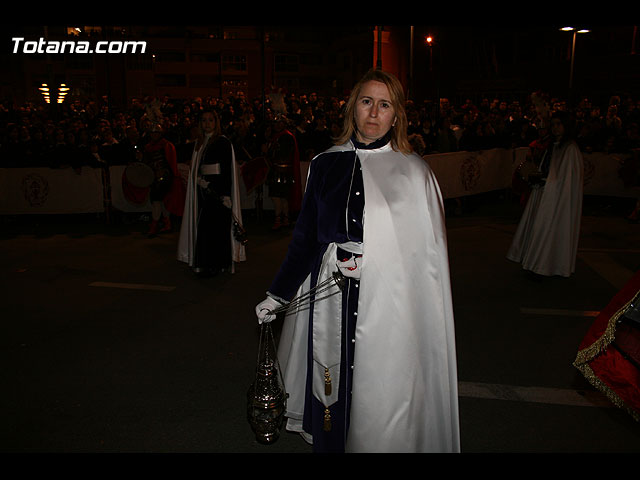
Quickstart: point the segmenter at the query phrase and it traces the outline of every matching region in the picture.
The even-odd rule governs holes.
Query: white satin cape
[[[558,148],[554,146],[550,160],[548,177],[543,187],[533,189],[524,211],[507,255],[508,259],[522,264],[523,268],[538,274],[548,276],[557,275],[567,277],[574,273],[580,230],[583,196],[583,174],[584,168],[583,157],[576,143],[572,142]]]
[[[202,156],[207,147],[206,143],[199,151],[195,151],[195,146],[188,178],[184,212],[183,214],[178,244],[177,259],[192,266],[194,261],[198,219],[198,208],[197,179]],[[235,270],[234,262],[246,261],[245,247],[235,239],[233,232],[233,216],[242,224],[242,216],[238,175],[233,144],[231,144],[232,181],[231,198],[233,215],[230,227],[230,233],[232,245],[232,274]]]
[[[460,451],[456,351],[446,235],[440,188],[430,168],[422,158],[393,151],[390,145],[374,150],[356,150],[361,162],[365,192],[365,222],[353,378],[351,417],[346,448],[348,452],[456,452]],[[303,411],[307,353],[308,311],[290,312],[285,318],[278,354],[289,398],[287,407],[288,429],[299,432]],[[328,254],[322,267],[335,263],[335,258]],[[332,149],[353,150],[353,144],[349,143]],[[299,292],[309,287],[309,278]]]

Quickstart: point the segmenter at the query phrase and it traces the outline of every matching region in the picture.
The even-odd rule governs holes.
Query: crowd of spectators
[[[336,97],[324,98],[314,93],[299,95],[276,92],[252,100],[246,99],[241,95],[224,99],[211,97],[182,100],[148,97],[133,100],[126,108],[116,109],[104,98],[94,101],[74,101],[56,106],[55,110],[47,104],[25,104],[17,107],[10,102],[0,103],[0,167],[48,167],[52,168],[121,165],[135,160],[135,151],[144,147],[151,124],[162,123],[165,137],[176,146],[179,162],[189,163],[193,143],[198,134],[197,123],[199,114],[203,109],[212,108],[218,111],[226,134],[234,143],[239,162],[262,155],[269,141],[272,120],[284,116],[290,129],[297,137],[302,160],[309,160],[317,153],[327,148],[341,129],[344,99]],[[527,146],[539,137],[546,127],[543,120],[547,113],[560,109],[569,109],[567,103],[536,92],[523,101],[483,98],[475,102],[470,99],[455,105],[444,97],[438,101],[408,102],[409,135],[415,150],[422,155],[460,151]],[[576,138],[583,152],[626,152],[639,147],[640,102],[628,97],[612,96],[601,106],[584,99],[571,109],[576,123]]]

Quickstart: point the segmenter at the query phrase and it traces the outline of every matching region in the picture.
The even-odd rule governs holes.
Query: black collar
[[[357,149],[371,150],[379,148],[384,146],[390,141],[391,137],[391,129],[387,134],[379,139],[375,140],[375,141],[368,144],[364,144],[358,141],[355,134],[352,136],[351,140],[354,145]]]

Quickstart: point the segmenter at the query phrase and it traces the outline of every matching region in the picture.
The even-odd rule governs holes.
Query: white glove
[[[222,199],[223,205],[231,210],[232,206],[231,198],[227,196],[223,196]]]
[[[360,257],[353,257],[344,261],[338,261],[336,264],[339,269],[344,276],[352,278],[359,279],[361,270],[362,258]]]
[[[282,304],[271,297],[268,296],[265,300],[260,303],[255,307],[255,311],[258,318],[258,324],[269,323],[275,319],[277,315],[270,313],[274,310],[282,306]]]
[[[205,178],[199,177],[197,179],[197,183],[200,187],[205,188],[207,188],[209,184],[209,182],[204,179]]]

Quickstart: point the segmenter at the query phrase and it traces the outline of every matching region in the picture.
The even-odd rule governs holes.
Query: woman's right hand
[[[256,306],[255,309],[259,324],[265,323],[269,323],[275,319],[276,315],[272,313],[276,308],[280,308],[282,304],[271,297],[267,296],[267,298]]]

